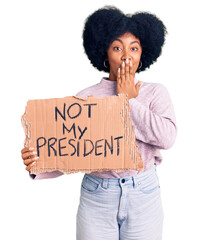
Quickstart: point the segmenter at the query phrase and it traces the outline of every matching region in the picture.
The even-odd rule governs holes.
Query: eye
[[[139,49],[137,47],[133,47],[132,49],[131,47],[132,51],[137,51]]]
[[[118,47],[113,47],[114,50],[118,51],[118,50],[122,48]]]

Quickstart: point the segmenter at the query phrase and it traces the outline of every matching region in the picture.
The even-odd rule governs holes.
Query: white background
[[[0,2],[0,85],[1,96],[0,138],[1,143],[0,204],[0,218],[1,222],[0,239],[6,240],[17,239],[60,239],[75,239],[76,221],[76,215],[80,194],[80,187],[83,173],[62,176],[55,179],[32,181],[29,177],[21,158],[21,152],[25,136],[22,128],[20,119],[25,110],[26,103],[29,99],[52,98],[76,95],[79,91],[100,81],[102,77],[108,75],[93,68],[84,53],[81,36],[85,18],[94,11],[108,3],[116,6],[126,13],[133,13],[137,11],[148,11],[155,14],[163,20],[169,31],[162,55],[159,60],[148,70],[135,76],[141,81],[163,83],[169,91],[174,106],[177,119],[178,131],[176,142],[172,148],[162,152],[164,160],[158,168],[158,172],[161,184],[161,192],[165,216],[163,236],[163,240],[188,239],[194,240],[198,239],[197,226],[197,177],[198,159],[197,154],[198,118],[196,106],[198,102],[197,79],[197,22],[198,22],[196,1],[161,1],[157,0],[103,1],[67,1],[21,0],[15,1],[5,0]]]

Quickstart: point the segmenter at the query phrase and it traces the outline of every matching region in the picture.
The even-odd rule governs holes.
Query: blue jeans
[[[82,181],[81,188],[80,204],[79,205],[76,217],[76,239],[79,240],[162,240],[163,212],[161,201],[159,182],[155,166],[153,168],[134,176],[119,178],[101,178],[93,176],[89,174],[85,174]]]

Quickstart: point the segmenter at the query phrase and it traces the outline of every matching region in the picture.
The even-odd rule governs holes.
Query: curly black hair
[[[134,14],[125,14],[119,9],[114,6],[104,6],[93,13],[86,18],[82,36],[83,40],[83,45],[86,53],[93,66],[97,68],[100,71],[110,72],[110,68],[105,68],[104,61],[107,57],[107,51],[111,42],[116,38],[123,35],[124,33],[128,32],[132,33],[135,37],[139,39],[141,44],[142,50],[141,60],[142,64],[141,68],[138,68],[137,72],[143,71],[156,61],[161,54],[162,47],[165,41],[165,36],[167,32],[166,28],[162,21],[153,14],[146,12],[137,12]]]

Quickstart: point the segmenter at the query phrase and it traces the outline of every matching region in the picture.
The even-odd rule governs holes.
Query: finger
[[[28,171],[30,171],[33,166],[34,166],[36,162],[34,162],[30,164],[26,167],[27,172]]]
[[[130,80],[129,71],[129,61],[130,60],[126,59],[125,68],[125,76],[126,80],[130,81],[128,80]]]
[[[39,157],[35,157],[30,159],[24,160],[24,164],[27,166],[31,163],[32,163],[37,160],[39,159]]]
[[[133,73],[133,65],[131,60],[129,64],[129,70],[131,76]]]
[[[21,152],[22,154],[29,151],[33,151],[35,149],[32,147],[26,147],[22,149]]]
[[[140,80],[136,85],[136,87],[140,87],[142,83]]]
[[[32,151],[28,152],[27,152],[23,154],[22,155],[22,159],[25,160],[29,158],[32,158],[37,156],[37,153]]]
[[[120,68],[118,68],[117,73],[117,84],[120,84],[121,82]]]
[[[139,89],[142,83],[143,82],[138,82],[135,86],[136,89],[139,94]]]
[[[122,84],[125,80],[125,62],[123,61],[121,65],[121,82]]]
[[[132,61],[130,61],[129,66],[130,82],[131,80],[132,85],[135,85],[134,81],[133,70],[133,65]]]

